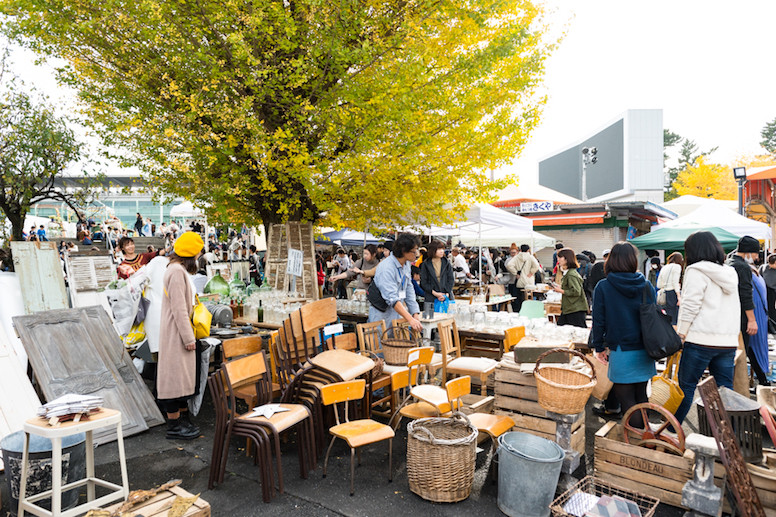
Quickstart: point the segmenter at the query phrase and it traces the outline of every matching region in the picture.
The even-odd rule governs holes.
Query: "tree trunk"
[[[12,231],[11,240],[20,241],[24,240],[23,237],[23,226],[26,214],[26,211],[23,212],[21,211],[18,212],[10,211],[5,214],[11,223],[12,227]]]

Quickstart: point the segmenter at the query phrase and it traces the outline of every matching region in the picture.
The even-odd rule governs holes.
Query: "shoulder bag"
[[[681,356],[681,352],[677,352],[667,360],[666,367],[663,373],[653,376],[651,380],[651,395],[648,402],[662,406],[674,415],[684,398],[684,393],[678,382],[678,370]]]
[[[381,312],[387,311],[388,307],[387,303],[382,296],[375,282],[373,281],[368,285],[367,290],[367,299],[371,305]]]
[[[209,336],[211,328],[212,315],[203,303],[199,299],[195,294],[195,303],[192,315],[192,324],[194,331],[195,339],[201,339]]]
[[[672,317],[655,304],[647,303],[646,290],[653,288],[648,282],[644,287],[640,309],[640,321],[643,345],[648,355],[653,359],[658,360],[671,356],[682,348],[682,342],[672,325]]]

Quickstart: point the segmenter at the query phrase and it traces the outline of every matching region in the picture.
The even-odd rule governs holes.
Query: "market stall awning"
[[[530,217],[535,226],[558,226],[569,225],[592,224],[602,224],[607,214],[604,210],[600,212],[572,213],[551,215],[537,216]]]
[[[726,252],[735,249],[739,238],[734,234],[721,228],[697,224],[693,224],[678,228],[661,228],[631,240],[630,242],[639,249],[649,249],[673,251],[684,251],[684,241],[692,234],[698,231],[708,231],[714,234],[722,245]]]
[[[361,246],[365,244],[378,244],[381,240],[370,233],[360,232],[348,229],[341,230],[323,233],[324,238],[334,244],[345,246]],[[315,242],[322,243],[321,239]]]

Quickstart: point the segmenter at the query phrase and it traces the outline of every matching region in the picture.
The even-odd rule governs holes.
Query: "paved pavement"
[[[125,439],[128,469],[131,489],[147,489],[176,478],[183,479],[182,487],[208,501],[215,516],[275,516],[302,515],[306,517],[331,516],[384,516],[411,515],[434,516],[503,516],[497,505],[497,485],[485,477],[489,460],[487,452],[479,452],[473,492],[467,500],[454,504],[430,503],[410,492],[406,473],[406,431],[400,431],[394,441],[394,482],[387,481],[387,445],[383,443],[365,447],[362,453],[362,465],[356,468],[355,496],[349,497],[349,450],[343,442],[338,441],[333,450],[327,478],[322,478],[322,457],[317,468],[306,481],[299,477],[298,459],[294,439],[283,445],[282,461],[286,493],[276,495],[270,503],[262,503],[258,469],[245,454],[242,440],[233,440],[224,483],[213,490],[207,490],[207,484],[213,433],[213,410],[206,395],[203,409],[197,420],[203,435],[192,442],[165,440],[165,426],[159,426],[141,434]],[[114,442],[96,449],[97,475],[120,483],[117,448]],[[591,456],[594,432],[603,425],[603,421],[588,411],[587,424],[587,465],[578,471],[578,477],[592,470]],[[682,511],[662,504],[657,515],[663,517],[681,516]],[[2,485],[3,517],[9,509],[9,500],[4,473],[0,478]]]

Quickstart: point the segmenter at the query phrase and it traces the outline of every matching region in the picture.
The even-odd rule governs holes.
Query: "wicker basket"
[[[564,348],[557,348],[545,352],[538,357],[534,371],[538,394],[538,402],[545,410],[561,414],[577,414],[583,411],[597,381],[594,367],[590,360],[578,351]],[[558,367],[540,367],[542,360],[548,355],[555,353],[566,353],[574,355],[584,360],[591,369],[591,375],[568,368]]]
[[[409,328],[397,327],[399,328],[390,328],[383,332],[381,339],[381,345],[386,365],[406,366],[410,349],[421,345],[417,334]]]
[[[371,372],[371,377],[373,380],[380,376],[383,371],[385,361],[375,353],[367,350],[357,351],[358,354],[372,359],[375,365]]]
[[[464,415],[456,412],[452,418],[423,418],[408,423],[407,467],[410,490],[425,499],[435,502],[456,502],[466,499],[471,493],[475,469],[476,457],[477,430]]]
[[[594,495],[599,497],[607,495],[611,496],[616,495],[632,501],[639,507],[642,517],[653,517],[660,502],[659,499],[630,490],[619,487],[597,479],[592,476],[587,476],[581,480],[553,501],[550,506],[552,517],[573,517],[575,514],[564,512],[563,506],[578,493],[582,493]]]

